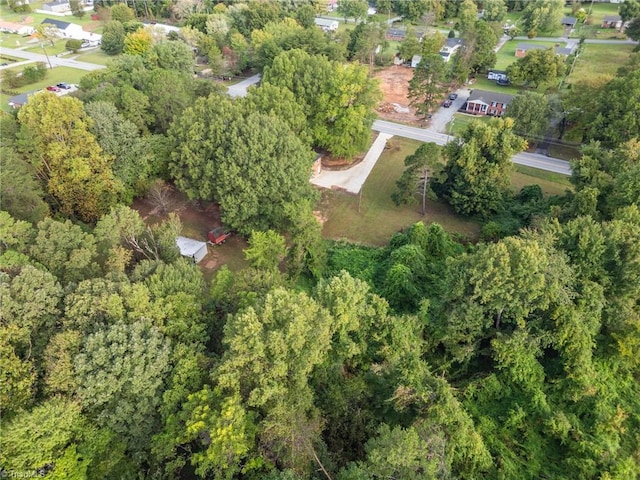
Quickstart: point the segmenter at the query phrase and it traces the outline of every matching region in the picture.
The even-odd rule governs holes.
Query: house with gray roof
[[[506,110],[513,97],[512,95],[480,90],[475,90],[471,92],[463,110],[467,113],[477,115],[502,116]]]

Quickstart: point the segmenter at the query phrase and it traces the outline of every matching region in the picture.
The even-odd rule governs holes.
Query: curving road
[[[379,132],[416,140],[424,142],[433,142],[439,145],[444,145],[455,138],[455,137],[444,134],[391,122],[380,120],[376,120],[373,125],[372,129]],[[512,161],[517,164],[535,168],[565,175],[571,175],[570,163],[560,159],[532,153],[520,153],[512,156]]]

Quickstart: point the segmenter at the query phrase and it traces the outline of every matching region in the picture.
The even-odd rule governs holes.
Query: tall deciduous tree
[[[514,119],[514,132],[529,140],[538,141],[548,128],[550,110],[548,101],[545,95],[534,92],[527,92],[518,95],[511,101],[506,116]]]
[[[366,68],[358,65],[344,65],[317,55],[311,55],[301,50],[297,49],[279,54],[271,66],[265,69],[262,82],[290,89],[293,92],[298,102],[304,105],[313,139],[313,143],[337,156],[352,157],[358,152],[365,148],[370,135],[370,127],[373,121],[373,108],[380,96],[377,83],[368,76]]]
[[[524,9],[522,18],[523,24],[523,28],[525,32],[551,32],[555,29],[560,27],[560,22],[563,12],[564,3],[563,0],[535,0],[527,3]]]
[[[115,106],[111,102],[99,101],[85,105],[86,112],[93,121],[90,130],[94,135],[105,153],[113,156],[112,172],[122,182],[126,189],[126,197],[130,202],[135,194],[140,194],[150,175],[152,166],[152,160],[147,143],[141,137],[136,126],[119,114]]]
[[[308,181],[314,157],[314,153],[296,137],[284,122],[279,119],[258,113],[254,113],[244,119],[229,124],[226,129],[226,136],[215,179],[215,197],[222,207],[222,217],[225,223],[241,232],[248,233],[253,229],[279,228],[286,223],[286,205],[296,204],[313,197],[313,191]]]
[[[85,221],[94,221],[118,201],[122,190],[122,184],[114,175],[111,169],[113,159],[104,153],[89,129],[91,123],[83,109],[82,103],[78,100],[67,96],[61,97],[51,94],[42,94],[35,97],[18,112],[23,136],[32,137],[31,151],[28,155],[30,161],[37,170],[48,191],[57,201],[53,206],[66,215],[76,215]]]
[[[216,375],[219,387],[231,398],[239,394],[246,408],[264,415],[259,434],[266,458],[275,459],[283,466],[292,468],[302,473],[308,470],[313,457],[314,445],[319,443],[319,424],[316,410],[313,404],[313,393],[308,384],[310,373],[315,366],[323,362],[330,347],[332,332],[331,318],[326,310],[304,294],[297,294],[278,289],[267,296],[262,307],[250,308],[230,319],[225,326],[225,342],[227,349]]]
[[[168,135],[174,145],[169,166],[169,172],[179,189],[185,193],[191,199],[213,199],[217,177],[217,170],[226,136],[227,128],[231,121],[237,114],[230,99],[225,96],[213,95],[207,98],[199,98],[192,107],[187,108],[179,118],[174,121]]]
[[[552,83],[563,74],[565,67],[563,58],[555,53],[552,49],[538,49],[527,52],[526,56],[517,60],[507,67],[507,74],[512,81],[518,83],[531,83],[537,86],[542,83]]]
[[[446,150],[448,159],[445,169],[445,178],[435,186],[436,192],[447,200],[457,212],[468,215],[488,215],[498,210],[504,200],[510,193],[510,172],[512,168],[511,157],[526,147],[527,142],[513,133],[514,120],[495,118],[488,123],[472,122],[457,140],[449,144]]]
[[[169,367],[171,349],[168,340],[154,327],[142,320],[131,324],[117,323],[86,338],[80,354],[75,358],[75,369],[79,386],[78,393],[83,408],[99,425],[108,427],[126,439],[130,449],[135,452],[140,452],[148,448],[147,440],[157,426],[157,407],[160,403],[164,380]]]
[[[502,22],[507,14],[507,6],[504,0],[484,0],[483,5],[484,17],[483,17],[486,21],[493,22]]]
[[[427,184],[429,175],[429,171],[434,169],[438,163],[440,155],[440,148],[434,143],[425,143],[419,147],[413,154],[405,158],[405,167],[407,167],[400,178],[396,183],[398,190],[392,194],[392,199],[396,205],[415,203],[416,195],[421,196],[422,200],[422,214],[425,215],[425,204],[427,192]]]
[[[124,48],[125,32],[124,28],[121,22],[117,21],[110,21],[103,28],[103,32],[101,42],[101,49],[109,55],[116,55],[122,52],[123,48]]]
[[[135,474],[131,462],[125,457],[122,444],[117,439],[113,433],[105,429],[97,429],[82,415],[80,407],[76,402],[60,398],[54,398],[44,402],[30,411],[24,411],[12,421],[5,423],[0,441],[0,462],[7,471],[30,473],[30,475],[96,479],[111,477],[123,478]]]
[[[409,89],[408,96],[411,101],[411,105],[417,108],[420,113],[426,114],[433,110],[439,103],[442,95],[446,92],[447,88],[444,84],[446,77],[446,65],[442,57],[438,54],[430,54],[422,57],[421,61],[415,69],[413,76],[409,84]]]

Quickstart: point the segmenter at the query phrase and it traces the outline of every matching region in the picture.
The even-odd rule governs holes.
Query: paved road
[[[247,90],[250,86],[258,83],[261,78],[261,74],[256,74],[234,85],[228,86],[228,93],[232,98],[239,97],[245,97],[247,94]]]
[[[379,132],[426,142],[433,142],[439,145],[444,145],[455,138],[445,134],[408,126],[388,121],[376,120],[373,125],[373,129]],[[515,155],[512,159],[514,163],[552,172],[566,175],[570,175],[571,171],[569,162],[555,158],[537,154],[529,153],[520,153]]]
[[[106,66],[91,63],[62,58],[50,55],[48,57],[52,67],[61,66],[75,68],[88,71],[92,71],[104,68]],[[47,57],[43,54],[16,49],[0,47],[0,52],[1,54],[33,61],[43,62],[48,65]]]
[[[525,36],[519,36],[514,38],[515,40],[524,41],[529,41],[533,40],[538,41],[543,41],[561,43],[573,43],[577,44],[579,42],[579,38],[555,37],[536,37],[532,39]],[[604,39],[585,39],[585,43],[596,44],[624,44],[637,45],[639,42],[628,39],[626,40]]]

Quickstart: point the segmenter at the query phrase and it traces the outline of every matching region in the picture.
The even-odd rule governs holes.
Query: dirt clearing
[[[417,126],[421,126],[422,119],[417,116],[415,109],[409,106],[408,91],[409,82],[413,76],[413,69],[408,67],[398,65],[379,70],[373,75],[380,80],[380,87],[383,93],[383,99],[377,109],[378,115],[382,118],[387,120],[400,122]]]

